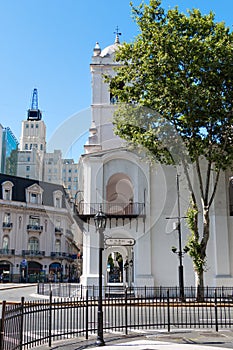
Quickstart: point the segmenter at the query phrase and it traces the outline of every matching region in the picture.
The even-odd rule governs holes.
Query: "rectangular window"
[[[5,193],[5,198],[3,199],[8,200],[10,200],[10,193],[11,195],[10,190],[6,189],[5,188],[4,195]]]
[[[10,213],[5,213],[4,216],[4,223],[9,224],[10,222]]]
[[[28,156],[27,161],[30,162],[30,157],[29,158]]]
[[[30,171],[30,166],[26,166],[26,171]]]
[[[59,197],[55,198],[55,207],[57,208],[61,208],[61,198],[57,198]]]
[[[36,124],[36,128],[40,127],[38,126],[40,125]]]
[[[33,226],[40,226],[40,218],[36,216],[29,216],[29,224]]]
[[[34,204],[37,204],[38,202],[38,195],[35,193],[31,193],[30,198],[30,202]]]
[[[28,150],[28,144],[25,144],[25,149]]]
[[[26,124],[26,128],[29,128],[29,126],[30,125]]]
[[[56,226],[57,228],[61,228],[61,220],[60,219],[56,219]]]

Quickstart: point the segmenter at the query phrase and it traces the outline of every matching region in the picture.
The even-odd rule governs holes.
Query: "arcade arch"
[[[105,264],[104,268],[105,274],[105,279],[106,285],[110,285],[114,284],[128,286],[133,282],[134,278],[133,268],[134,262],[134,255],[132,246],[109,246],[105,251]],[[128,264],[130,260],[131,264]]]

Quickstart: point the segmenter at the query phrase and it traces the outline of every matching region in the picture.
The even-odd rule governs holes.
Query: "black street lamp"
[[[178,173],[176,178],[177,182],[177,206],[178,216],[176,217],[170,217],[166,219],[177,219],[178,221],[175,228],[178,232],[178,251],[176,247],[172,247],[172,252],[177,254],[179,259],[178,273],[179,285],[180,295],[180,299],[183,300],[185,299],[184,294],[184,279],[183,262],[183,258],[184,254],[188,252],[190,250],[189,249],[186,245],[182,251],[182,241],[181,226],[181,222],[180,203],[180,199],[179,180],[179,176]]]
[[[96,229],[99,233],[99,289],[98,310],[98,322],[97,337],[96,346],[104,346],[105,344],[103,337],[103,321],[102,300],[102,253],[104,249],[104,231],[106,227],[106,223],[107,219],[105,214],[102,211],[102,207],[100,206],[99,210],[95,216],[94,219]]]

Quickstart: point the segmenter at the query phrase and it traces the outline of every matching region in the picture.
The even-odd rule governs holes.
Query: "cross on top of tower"
[[[119,29],[117,25],[116,29],[117,30],[113,33],[116,34],[115,43],[119,44],[120,43],[119,36],[123,34],[119,32]]]

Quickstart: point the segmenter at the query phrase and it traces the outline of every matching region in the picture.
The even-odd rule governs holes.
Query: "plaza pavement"
[[[133,334],[126,336],[104,334],[105,346],[99,348],[106,350],[200,350],[233,349],[233,331],[229,330],[222,330],[218,333],[212,330],[183,330],[173,330],[169,333],[166,331],[142,332],[139,334]],[[50,349],[47,344],[36,348],[38,350],[72,350],[91,349],[96,348],[95,344],[96,336],[87,341],[79,338],[66,340],[67,341],[58,341],[53,343]]]
[[[216,332],[212,329],[173,329],[169,332],[165,330],[156,330],[152,331],[139,331],[131,330],[130,334],[126,336],[120,333],[108,333],[104,334],[105,346],[101,347],[105,350],[200,350],[233,349],[233,329],[224,329]],[[43,350],[72,350],[91,349],[95,348],[96,335],[90,337],[89,341],[81,337],[63,340],[64,341],[54,341],[51,348],[46,344],[32,348],[32,349]],[[32,284],[19,284],[8,283],[4,284],[0,284],[0,290],[7,289],[27,287],[32,286]]]

